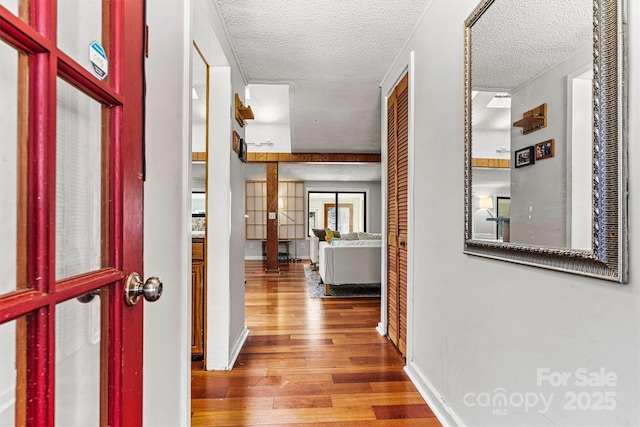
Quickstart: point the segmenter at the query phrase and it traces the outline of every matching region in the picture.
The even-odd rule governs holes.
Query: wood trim
[[[495,168],[510,168],[510,159],[484,158],[472,158],[472,167]]]
[[[207,159],[207,153],[205,152],[192,152],[192,161],[206,161]]]
[[[266,271],[269,273],[279,273],[278,256],[278,220],[277,216],[278,208],[278,162],[269,162],[266,166],[267,188],[267,220]],[[269,219],[269,212],[276,212],[276,219]]]
[[[381,162],[381,154],[326,153],[269,153],[249,152],[247,155],[247,162],[256,162],[260,163],[269,162],[347,162],[372,163],[377,163]]]
[[[28,88],[29,56],[20,52],[18,58],[18,118],[17,161],[17,228],[16,241],[17,245],[16,252],[17,257],[16,272],[16,290],[28,288],[27,275],[27,259],[28,253],[27,226],[27,219],[29,214],[27,201],[28,183],[28,128],[29,124],[28,101]],[[27,343],[26,339],[27,333],[27,320],[24,316],[16,320],[16,393],[15,416],[16,425],[26,425],[27,409]],[[21,16],[27,11],[28,18],[28,9],[25,5],[26,1],[21,0],[19,7]]]
[[[101,153],[100,159],[101,165],[101,195],[100,199],[101,231],[101,268],[109,267],[111,263],[110,242],[109,236],[111,231],[110,226],[111,221],[110,202],[111,158],[110,160],[111,146],[111,129],[110,125],[111,111],[103,105],[101,109],[102,130]]]

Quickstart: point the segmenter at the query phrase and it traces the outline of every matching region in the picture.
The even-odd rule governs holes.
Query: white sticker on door
[[[89,49],[89,58],[93,66],[94,72],[100,80],[104,80],[108,73],[108,60],[104,49],[96,40],[90,44]]]

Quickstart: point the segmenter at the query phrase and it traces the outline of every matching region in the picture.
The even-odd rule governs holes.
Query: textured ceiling
[[[291,141],[293,152],[380,152],[380,84],[391,64],[410,35],[430,0],[310,0],[304,1],[282,0],[216,0],[238,59],[248,83],[285,83],[290,85]]]
[[[472,27],[472,83],[474,89],[510,92],[567,57],[580,48],[593,42],[593,0],[536,0],[516,1],[496,0]]]

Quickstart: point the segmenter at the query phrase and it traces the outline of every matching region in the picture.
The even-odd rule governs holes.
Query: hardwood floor
[[[229,372],[204,372],[202,362],[194,362],[192,366],[192,426],[199,426],[436,426],[440,424],[403,371],[404,361],[393,345],[374,330],[380,318],[380,299],[311,299],[307,295],[303,264],[280,264],[282,275],[264,275],[261,261],[246,261],[246,323],[251,332],[233,370]]]

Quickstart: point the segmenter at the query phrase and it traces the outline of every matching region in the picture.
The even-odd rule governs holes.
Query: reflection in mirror
[[[617,136],[624,116],[618,117],[618,82],[623,70],[618,67],[617,44],[619,3],[614,0],[594,0],[577,0],[539,0],[533,3],[507,0],[484,0],[466,21],[466,180],[465,253],[543,266],[624,282],[619,267],[626,249],[624,202],[618,200],[619,184],[626,176],[619,146],[623,135]]]
[[[590,203],[576,203],[584,210],[575,213],[568,210],[573,204],[567,202],[572,195],[566,188],[581,185],[590,188],[589,178],[578,184],[570,181],[567,171],[570,153],[565,124],[569,112],[564,105],[570,105],[564,94],[568,76],[577,70],[590,69],[592,54],[592,29],[591,0],[576,0],[543,8],[537,8],[533,16],[524,13],[532,6],[522,2],[503,1],[495,1],[473,26],[472,63],[472,90],[477,93],[472,98],[472,158],[509,158],[513,152],[514,160],[508,169],[499,173],[490,170],[474,171],[473,189],[475,202],[487,197],[494,198],[501,194],[511,197],[511,218],[487,217],[490,227],[482,223],[482,215],[474,214],[475,230],[491,228],[488,234],[476,232],[475,238],[496,239],[496,229],[500,226],[510,228],[510,241],[516,243],[563,248],[570,248],[572,231],[567,225],[567,217],[590,217]],[[528,167],[520,167],[515,155],[528,147],[550,139],[554,139],[555,155],[542,160],[533,157]],[[530,130],[526,122],[523,127],[516,126],[525,112],[546,103],[546,117],[532,119],[547,123],[543,128]],[[576,115],[591,119],[591,80],[586,80],[589,96],[581,99],[585,105],[577,105]],[[580,152],[590,152],[590,131],[577,145]],[[590,170],[589,157],[578,156],[584,163],[575,165],[575,169]],[[589,239],[591,229],[583,230],[586,234],[579,240]],[[532,46],[530,39],[538,41],[538,46]],[[582,124],[591,129],[591,122]]]

